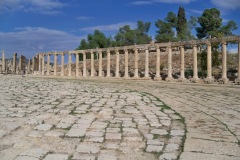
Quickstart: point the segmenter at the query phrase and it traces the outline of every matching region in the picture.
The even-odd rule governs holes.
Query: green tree
[[[173,12],[169,12],[167,15],[167,16],[163,22],[163,20],[159,20],[155,22],[155,26],[159,29],[157,32],[157,36],[156,34],[155,38],[157,41],[158,42],[164,42],[177,41],[177,37],[176,39],[175,34],[173,28],[177,27],[176,26],[177,19],[175,14]]]
[[[202,16],[198,17],[198,22],[200,26],[196,28],[197,33],[197,37],[200,39],[207,38],[211,38],[215,37],[217,38],[226,36],[233,35],[232,31],[238,28],[235,22],[231,20],[232,21],[228,21],[227,25],[224,26],[222,23],[222,18],[219,16],[221,15],[220,11],[215,8],[210,8],[212,9],[207,9],[203,12]],[[213,43],[212,46],[212,65],[213,67],[218,66],[220,65],[218,47],[219,49],[219,43]],[[202,69],[202,71],[206,70],[206,67],[207,61],[205,53],[206,52],[205,50],[201,53],[200,57],[201,61],[200,60],[200,65]]]
[[[177,22],[176,29],[177,33],[177,37],[182,40],[183,39],[187,39],[187,37],[189,33],[187,31],[188,27],[187,29],[188,25],[187,20],[185,15],[185,11],[183,7],[181,6],[180,6],[178,11]]]
[[[144,23],[143,21],[138,21],[137,24],[137,28],[135,29],[130,29],[132,28],[128,25],[126,25],[120,28],[118,32],[115,36],[116,43],[112,42],[113,45],[122,46],[126,45],[143,44],[150,43],[152,37],[148,36],[148,33],[151,23],[149,22]]]

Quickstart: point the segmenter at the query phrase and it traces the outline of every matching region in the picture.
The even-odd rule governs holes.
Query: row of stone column
[[[94,77],[94,71],[95,73],[94,64],[94,53],[90,51],[91,52],[75,53],[67,53],[69,57],[68,60],[68,72],[69,70],[68,76],[72,76],[72,70],[71,66],[72,62],[72,54],[76,54],[76,77],[80,77],[79,72],[79,54],[83,54],[83,72],[82,76],[87,78],[86,71],[87,73],[86,60],[86,54],[91,53],[91,70],[90,77]],[[203,80],[208,83],[213,83],[212,70],[212,62],[211,43],[207,43],[207,77]],[[226,42],[222,42],[222,76],[220,80],[224,83],[227,83],[228,79],[227,78],[227,51]],[[198,74],[197,45],[193,45],[193,77],[191,80],[196,83],[199,79]],[[184,50],[184,46],[180,46],[180,56],[181,60],[180,65],[180,74],[179,81],[185,81],[185,73]],[[172,73],[172,47],[168,45],[167,49],[168,57],[168,75],[165,81],[169,81],[173,80]],[[160,71],[160,48],[156,46],[156,74],[153,80],[161,80]],[[144,78],[149,80],[149,50],[145,48],[145,73]],[[139,78],[138,71],[138,49],[134,48],[134,78]],[[128,59],[128,51],[127,49],[124,50],[125,68],[124,78],[129,78]],[[43,54],[39,54],[39,71],[44,75],[45,55]],[[102,62],[102,51],[100,50],[98,51],[99,63],[99,70],[98,77],[102,77],[102,69],[103,71]],[[116,56],[116,64],[115,73],[116,71],[115,77],[119,78],[119,50],[115,50]],[[106,77],[110,77],[110,63],[111,65],[110,57],[111,55],[110,50],[107,50],[107,72]],[[57,74],[57,57],[59,53],[55,52],[54,54],[54,76],[58,75]],[[64,53],[61,53],[61,76],[64,76]],[[50,75],[50,54],[47,54],[47,71],[46,75]],[[240,61],[239,59],[238,66],[238,77],[236,82],[240,81]],[[240,59],[240,45],[239,41],[238,48],[238,58]],[[34,59],[33,62],[34,64]]]

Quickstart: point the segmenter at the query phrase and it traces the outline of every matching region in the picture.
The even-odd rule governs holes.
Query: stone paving
[[[180,114],[173,110],[155,96],[144,92],[134,91],[122,85],[88,81],[55,79],[47,79],[12,76],[1,76],[0,82],[0,160],[96,160],[113,160],[117,159],[122,160],[135,160],[176,159],[180,157],[184,144],[186,132],[186,128],[184,120]],[[238,156],[239,152],[238,153],[233,150],[231,156]],[[198,147],[194,145],[189,147],[189,151]],[[237,139],[228,140],[234,145]]]

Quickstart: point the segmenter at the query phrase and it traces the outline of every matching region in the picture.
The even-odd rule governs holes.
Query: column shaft
[[[116,52],[116,70],[115,77],[119,77],[119,51],[118,50],[114,51]]]
[[[155,54],[157,54],[156,57],[157,58],[156,63],[156,74],[154,78],[154,80],[161,80],[160,73],[160,49],[158,46],[156,50],[157,53]]]
[[[110,56],[110,51],[108,49],[107,54],[107,77],[110,77],[110,68],[111,62],[110,59],[111,61]]]
[[[41,71],[41,56],[42,58],[41,54],[38,55],[39,59],[38,58],[39,62],[38,60],[38,67],[39,65],[38,70],[40,73]],[[20,55],[20,57],[21,57],[21,56]]]
[[[180,76],[179,80],[182,81],[186,80],[185,79],[185,61],[184,57],[185,59],[184,54],[184,46],[180,46],[180,60],[181,58],[180,67]]]
[[[99,71],[98,76],[101,77],[102,77],[102,51],[98,51],[99,57]]]
[[[64,76],[64,53],[61,53],[61,76]]]
[[[167,75],[166,81],[171,81],[173,79],[172,74],[172,50],[171,46],[169,46],[167,47],[168,53],[168,77]]]
[[[5,53],[6,52],[2,51],[2,72],[5,72],[6,70],[5,57]]]
[[[238,43],[238,76],[236,80],[235,79],[235,83],[236,83],[240,84],[240,40]]]
[[[220,81],[221,82],[225,84],[228,82],[227,75],[227,51],[226,42],[222,42],[222,77]]]
[[[32,75],[34,73],[35,69],[35,57],[33,57],[32,60]]]
[[[83,77],[86,77],[86,53],[83,53]]]
[[[69,69],[68,68],[69,71],[68,76],[72,76],[72,65],[71,67],[72,63],[72,57],[71,53],[67,54],[69,55],[69,67],[68,65]]]
[[[14,53],[13,56],[13,72],[16,73],[16,63],[17,53]]]
[[[44,75],[45,69],[44,70],[45,62],[45,61],[44,57],[46,56],[42,55],[42,75]]]
[[[95,53],[91,52],[91,77],[94,77],[94,54]]]
[[[134,50],[134,62],[135,66],[134,64],[135,69],[134,67],[135,71],[134,74],[134,78],[139,78],[138,71],[138,50],[136,47]]]
[[[19,70],[21,74],[22,68],[22,55],[20,55],[19,60]],[[40,67],[41,65],[41,60],[40,62]],[[41,70],[40,69],[40,71],[41,71]]]
[[[195,82],[198,80],[199,80],[198,75],[198,71],[197,56],[197,45],[194,45],[193,48],[193,77],[192,81]]]
[[[129,78],[128,69],[128,50],[125,50],[125,71],[124,75],[125,73],[124,78]]]
[[[55,53],[54,56],[54,76],[57,76],[57,53]]]
[[[47,74],[49,77],[50,73],[50,54],[48,54],[47,57]]]
[[[76,53],[76,77],[79,77],[79,53]]]
[[[28,63],[27,72],[29,75],[31,71],[31,59],[28,59]]]
[[[212,54],[211,47],[211,43],[208,43],[207,46],[207,78],[203,80],[207,83],[213,83],[212,72]]]
[[[149,51],[147,48],[145,51],[145,78],[149,78]]]

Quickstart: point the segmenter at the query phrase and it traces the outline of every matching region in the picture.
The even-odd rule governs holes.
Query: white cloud
[[[119,23],[107,25],[102,25],[90,27],[81,28],[80,30],[83,31],[91,32],[95,30],[106,31],[116,31],[120,29],[118,28],[125,26],[125,25],[129,25],[131,28],[135,28],[136,27],[136,23],[130,22],[122,22],[124,23]]]
[[[236,47],[237,48],[232,48],[228,49],[228,52],[231,53],[238,53],[238,48]]]
[[[151,0],[154,2],[169,3],[185,3],[185,4],[189,3],[193,1],[196,1],[194,0]]]
[[[93,17],[81,16],[75,18],[78,20],[85,21],[86,21],[94,19]]]
[[[130,4],[135,5],[144,5],[153,4],[153,2],[151,1],[135,1]]]
[[[23,28],[17,28],[12,32],[0,32],[0,49],[2,50],[6,50],[6,54],[11,54],[7,57],[11,57],[14,52],[16,52],[20,54],[23,54],[30,58],[38,52],[59,51],[63,51],[72,50],[78,47],[80,40],[85,37],[78,37],[62,31],[49,29],[48,28],[38,27],[35,28],[31,27],[27,27]]]
[[[1,0],[0,3],[0,13],[12,12],[16,11],[33,12],[44,14],[52,15],[54,14],[58,14],[61,12],[57,10],[65,6],[66,4],[59,2],[61,1],[55,0]]]
[[[201,10],[190,9],[189,11],[196,14],[202,14],[204,12]]]
[[[240,9],[240,0],[211,0],[211,1],[215,6],[225,9]]]

